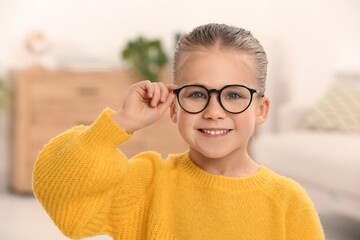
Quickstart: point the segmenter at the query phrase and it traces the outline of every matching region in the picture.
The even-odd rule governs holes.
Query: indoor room
[[[300,184],[310,199],[317,213],[327,240],[351,240],[360,239],[360,26],[360,1],[320,0],[313,1],[259,0],[191,1],[137,0],[133,1],[97,0],[86,1],[22,0],[0,0],[0,239],[7,240],[55,240],[70,239],[63,234],[34,194],[34,165],[44,147],[57,136],[72,128],[89,126],[99,119],[105,108],[120,112],[130,87],[144,80],[169,86],[173,83],[174,54],[180,38],[198,26],[210,23],[226,24],[249,30],[264,48],[268,61],[264,96],[270,99],[270,110],[265,123],[255,127],[247,147],[249,155],[254,162]],[[170,108],[156,122],[136,132],[128,142],[123,143],[119,149],[129,159],[142,152],[155,151],[165,160],[169,154],[185,153],[189,147],[180,133]],[[96,240],[113,239],[105,234],[87,238]]]

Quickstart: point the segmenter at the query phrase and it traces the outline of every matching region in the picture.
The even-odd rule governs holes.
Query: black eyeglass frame
[[[185,85],[177,89],[173,90],[173,91],[177,96],[177,100],[181,108],[186,112],[192,114],[197,114],[205,110],[210,102],[211,98],[211,93],[216,92],[214,93],[218,93],[218,99],[221,106],[224,110],[230,113],[235,114],[239,114],[247,110],[251,104],[253,99],[253,94],[256,93],[263,97],[266,95],[264,93],[258,90],[250,88],[244,85],[227,85],[220,89],[207,89],[205,86],[201,85],[196,84],[192,85]],[[232,112],[226,109],[223,105],[221,99],[221,94],[224,89],[228,88],[229,87],[242,87],[247,89],[250,93],[250,99],[249,103],[245,109],[239,112]],[[182,106],[179,98],[179,94],[182,89],[187,87],[198,87],[202,88],[206,90],[209,96],[206,104],[202,110],[196,112],[192,112],[187,110]]]

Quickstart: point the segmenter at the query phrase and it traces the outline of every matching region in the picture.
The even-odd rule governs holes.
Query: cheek
[[[193,116],[193,114],[186,113],[182,111],[178,111],[177,116],[177,122],[179,131],[182,136],[185,132],[186,132],[192,129],[194,129],[193,128],[195,121],[195,116]]]
[[[184,141],[188,144],[190,144],[192,141],[193,143],[194,135],[194,121],[191,117],[187,116],[189,114],[184,113],[180,113],[177,117],[177,126],[179,134]]]
[[[245,133],[245,132],[250,134],[251,135],[254,130],[256,123],[256,114],[252,111],[246,111],[242,113],[234,119],[235,123],[235,127]],[[250,110],[249,108],[248,110]]]

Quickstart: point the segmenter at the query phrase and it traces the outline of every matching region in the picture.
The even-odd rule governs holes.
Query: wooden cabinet
[[[108,107],[116,110],[120,108],[123,99],[129,86],[137,81],[142,80],[132,72],[127,70],[94,72],[80,72],[33,70],[16,71],[12,73],[13,106],[12,121],[12,146],[10,166],[10,188],[16,192],[25,193],[32,193],[32,173],[34,164],[40,151],[49,140],[68,129],[80,124],[89,125],[94,122],[104,108]],[[160,152],[164,158],[170,153],[178,153],[186,150],[186,146],[179,135],[175,124],[170,121],[169,113],[166,112],[161,120],[154,124],[137,132],[131,140],[121,146],[121,150],[130,158],[139,152],[151,150]],[[171,83],[171,71],[165,69],[160,77],[162,82]]]

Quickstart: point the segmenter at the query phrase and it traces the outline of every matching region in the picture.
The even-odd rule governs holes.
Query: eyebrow
[[[208,89],[214,89],[212,88],[207,85],[195,82],[196,83],[191,83],[182,85],[181,88],[182,86],[191,85],[200,85]],[[228,85],[225,85],[219,88],[220,89],[223,87]],[[229,85],[231,85],[230,83]]]

